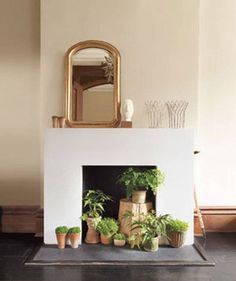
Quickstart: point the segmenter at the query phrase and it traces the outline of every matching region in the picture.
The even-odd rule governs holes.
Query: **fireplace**
[[[105,211],[103,215],[105,217],[112,217],[118,219],[119,208],[119,204],[120,200],[126,198],[126,192],[124,186],[118,182],[120,176],[127,168],[131,167],[137,170],[143,171],[156,168],[156,166],[83,166],[82,170],[83,186],[83,198],[86,191],[91,190],[100,190],[106,194],[112,197],[112,201],[107,201]],[[152,192],[148,189],[146,200],[152,203],[153,209],[155,209],[155,197]],[[82,222],[82,237],[84,241],[87,230],[87,226],[86,222]],[[83,207],[83,213],[85,210]]]
[[[189,223],[189,229],[187,238],[185,244],[193,244],[193,135],[191,130],[183,129],[47,129],[45,135],[44,176],[44,209],[45,213],[44,226],[44,240],[45,244],[56,244],[55,234],[54,231],[56,226],[61,225],[73,226],[77,225],[81,225],[80,217],[82,213],[82,208],[83,188],[85,189],[92,185],[97,188],[100,184],[98,177],[94,179],[94,173],[103,173],[115,174],[109,178],[108,185],[125,166],[156,167],[160,168],[165,174],[166,178],[164,187],[163,185],[155,198],[151,198],[154,202],[158,213],[163,214],[168,213]],[[118,198],[125,196],[124,190],[119,189],[120,194],[116,194],[116,203]],[[114,209],[110,214],[115,214],[118,209]]]

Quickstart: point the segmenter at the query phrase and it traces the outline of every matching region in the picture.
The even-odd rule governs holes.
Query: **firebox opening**
[[[118,180],[120,176],[127,168],[132,167],[143,171],[145,170],[157,168],[156,166],[83,166],[83,195],[86,191],[91,189],[96,190],[98,189],[102,191],[106,194],[111,196],[113,199],[113,201],[106,204],[105,211],[102,217],[112,217],[118,220],[119,204],[121,198],[126,198],[126,192],[125,187],[118,183]],[[155,208],[155,197],[152,192],[148,190],[147,193],[147,202],[152,202],[154,210]],[[87,231],[87,227],[86,222],[82,222],[82,235],[83,241]],[[83,208],[83,212],[85,211]]]

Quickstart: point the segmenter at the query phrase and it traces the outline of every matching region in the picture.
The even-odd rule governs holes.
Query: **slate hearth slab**
[[[26,261],[25,265],[141,265],[196,265],[214,265],[214,263],[210,261],[202,251],[205,251],[198,245],[184,246],[178,249],[169,247],[160,247],[158,251],[154,253],[142,251],[137,249],[131,249],[127,246],[122,248],[111,246],[95,245],[81,244],[78,249],[73,249],[67,246],[65,249],[61,250],[54,246],[42,246]]]

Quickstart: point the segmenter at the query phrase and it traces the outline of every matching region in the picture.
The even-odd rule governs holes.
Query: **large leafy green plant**
[[[137,235],[139,235],[140,236],[142,241],[142,245],[151,245],[152,243],[152,239],[158,237],[162,236],[166,236],[166,227],[170,218],[171,217],[167,214],[165,215],[161,215],[157,216],[154,211],[153,211],[146,214],[141,214],[139,220],[137,220],[133,221],[132,226],[132,230],[137,230]]]
[[[98,224],[96,230],[97,228],[97,231],[104,235],[108,236],[112,236],[116,233],[117,233],[119,229],[119,225],[118,221],[117,221],[113,218],[103,218]]]
[[[88,190],[85,195],[84,199],[83,200],[83,204],[86,210],[86,211],[81,217],[81,219],[86,221],[89,218],[99,218],[102,214],[104,211],[104,207],[106,202],[108,201],[112,201],[112,198],[108,195],[107,195],[100,190]]]
[[[131,168],[129,168],[123,172],[118,181],[122,184],[124,184],[126,188],[127,197],[129,198],[131,197],[133,192],[135,191],[142,190],[146,190],[150,189],[155,195],[160,185],[164,183],[165,177],[163,173],[158,169],[151,169],[143,171],[136,169],[129,167]]]

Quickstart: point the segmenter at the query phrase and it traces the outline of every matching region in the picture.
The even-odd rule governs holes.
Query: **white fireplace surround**
[[[74,226],[81,225],[80,217],[82,210],[82,167],[85,165],[102,165],[121,166],[136,165],[140,166],[147,165],[157,165],[165,174],[166,178],[164,187],[162,186],[156,197],[156,205],[157,213],[162,214],[171,214],[175,217],[189,222],[189,229],[185,244],[193,244],[193,130],[181,129],[116,129],[47,129],[45,133],[44,164],[44,240],[45,244],[56,244],[55,227],[61,225]]]

